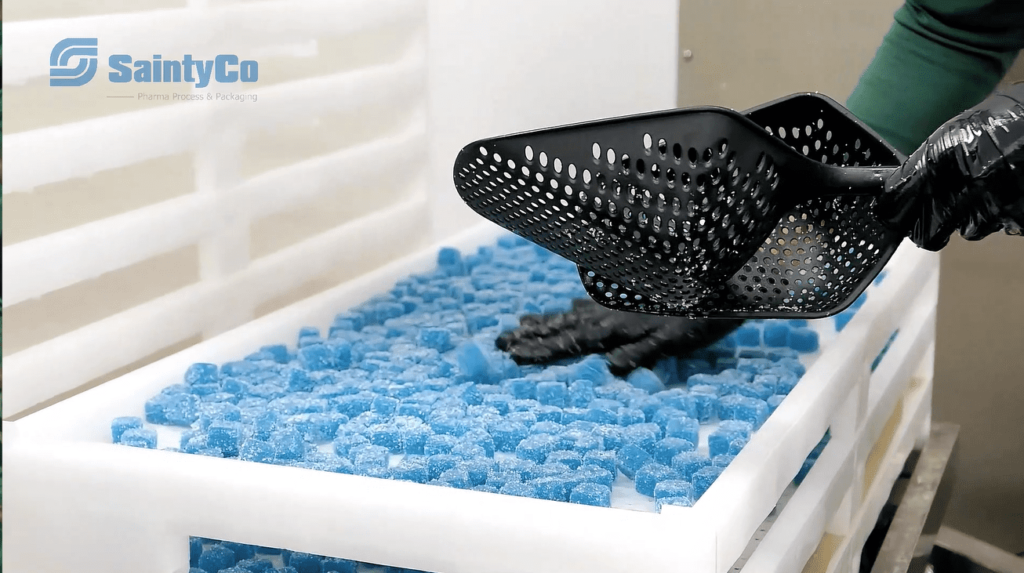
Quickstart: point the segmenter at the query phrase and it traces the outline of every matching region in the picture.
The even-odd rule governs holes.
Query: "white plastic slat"
[[[3,248],[5,294],[4,307],[12,305],[191,244],[233,219],[253,218],[302,204],[329,190],[361,183],[387,184],[400,174],[391,168],[395,156],[421,158],[426,135],[423,121],[416,121],[411,127],[396,135],[270,171],[218,196],[193,194]],[[422,160],[411,159],[403,169],[413,171]]]
[[[426,195],[421,192],[397,206],[371,214],[255,261],[244,270],[221,280],[198,283],[7,357],[7,379],[16,383],[6,385],[3,405],[4,417],[28,408],[200,332],[212,318],[210,310],[234,304],[255,305],[286,292],[332,269],[342,268],[367,251],[387,245],[390,252],[376,252],[382,261],[420,244],[419,236],[395,230],[425,229],[429,221]]]
[[[268,46],[305,41],[321,36],[339,36],[406,22],[414,23],[425,19],[425,2],[421,0],[312,0],[300,2],[282,0],[239,4],[201,9],[189,8],[59,19],[4,23],[4,85],[16,85],[50,73],[47,64],[53,45],[62,38],[98,38],[100,58],[116,53],[135,54],[161,53],[167,56],[189,54],[211,58],[219,53],[231,53],[243,57],[247,52]]]
[[[323,77],[286,83],[259,90],[259,105],[224,105],[217,102],[175,104],[143,111],[120,114],[4,136],[7,165],[3,194],[30,191],[37,186],[95,174],[99,172],[194,149],[213,130],[223,130],[232,125],[265,127],[316,115],[325,111],[356,110],[371,104],[412,105],[424,97],[425,61],[421,48],[417,45],[396,62]]]
[[[855,435],[843,440],[832,439],[812,469],[744,567],[744,573],[774,573],[780,571],[799,571],[816,549],[830,519],[840,504],[852,480],[857,459],[863,461],[890,417],[915,368],[933,358],[928,346],[934,347],[935,306],[937,299],[938,275],[932,274],[924,290],[927,294],[916,301],[904,329],[872,377],[872,388],[877,390],[870,400],[869,414]],[[881,466],[872,486],[872,491],[887,479]],[[894,443],[885,459],[890,460],[896,448]],[[865,506],[878,502],[870,496],[864,502]],[[906,416],[900,427],[907,426]],[[879,489],[887,491],[890,485]]]
[[[934,270],[934,255],[921,252],[907,240],[890,262],[890,268],[901,269],[880,286],[877,298],[868,300],[842,332],[848,343],[827,348],[805,375],[816,383],[798,385],[744,449],[746,455],[736,460],[716,481],[697,505],[711,509],[712,519],[729,519],[729,523],[721,523],[719,529],[729,535],[720,535],[717,541],[720,563],[734,562],[797,472],[806,457],[829,426],[833,414],[848,396],[852,385],[884,344],[892,330],[908,314],[913,298],[920,291],[912,286],[922,284]]]

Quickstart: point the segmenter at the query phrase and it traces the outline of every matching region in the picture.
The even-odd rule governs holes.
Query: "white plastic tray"
[[[188,536],[201,536],[443,573],[581,572],[594,573],[644,569],[670,572],[721,573],[733,566],[827,427],[834,438],[770,534],[779,543],[762,543],[749,562],[752,571],[789,571],[806,560],[826,530],[851,526],[854,520],[837,517],[864,509],[859,496],[865,457],[933,341],[938,262],[936,256],[905,244],[892,260],[886,280],[871,291],[867,301],[843,331],[825,347],[804,378],[694,508],[667,507],[662,514],[582,506],[299,469],[115,446],[109,443],[109,421],[116,416],[142,412],[144,400],[178,379],[190,363],[233,360],[270,341],[291,339],[302,325],[326,327],[337,312],[389,287],[397,278],[434,267],[436,248],[395,262],[370,274],[258,320],[13,423],[5,423],[8,468],[8,519],[19,524],[6,532],[6,564],[11,572],[188,571]],[[483,224],[445,243],[467,249],[494,240],[499,231]],[[869,365],[897,327],[901,333],[872,377]],[[793,522],[801,512],[810,516],[806,522]]]

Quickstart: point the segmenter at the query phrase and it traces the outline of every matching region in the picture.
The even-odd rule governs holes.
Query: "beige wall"
[[[934,419],[961,424],[961,463],[958,487],[950,506],[945,523],[1016,553],[1024,550],[1024,366],[1024,305],[1018,295],[1024,290],[1024,238],[996,236],[974,244],[955,238],[943,252],[938,319]],[[819,91],[841,102],[849,95],[891,24],[900,0],[837,1],[776,0],[732,2],[683,0],[680,18],[679,106],[710,104],[743,109],[798,91]],[[1008,77],[1024,81],[1024,56]]]

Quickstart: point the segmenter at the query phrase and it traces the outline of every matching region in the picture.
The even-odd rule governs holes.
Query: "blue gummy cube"
[[[141,428],[143,427],[143,420],[138,417],[116,417],[111,424],[112,443],[118,443],[126,430]]]
[[[255,554],[254,546],[235,542],[222,541],[221,545],[233,551],[235,555],[236,562],[246,560],[252,558]]]
[[[674,480],[678,480],[680,477],[678,473],[670,467],[656,463],[650,463],[638,469],[635,475],[635,488],[638,493],[649,496],[654,496],[655,487],[660,481]]]
[[[565,475],[553,475],[536,478],[529,483],[535,488],[535,496],[541,499],[564,502],[569,500],[570,486],[570,481]]]
[[[464,434],[460,438],[461,443],[472,445],[483,449],[485,457],[494,457],[495,449],[494,440],[486,430],[480,429],[470,429]]]
[[[483,458],[476,458],[465,461],[460,467],[466,471],[472,486],[479,486],[485,484],[489,475],[497,466],[492,460]]]
[[[680,438],[688,441],[695,445],[699,444],[699,437],[700,423],[693,418],[675,417],[668,420],[665,427],[664,436],[674,438]]]
[[[550,434],[540,433],[531,435],[523,439],[517,446],[515,450],[516,454],[519,458],[532,461],[536,463],[543,463],[549,454],[555,451],[560,446],[560,440],[555,436]]]
[[[599,467],[608,471],[614,476],[617,469],[617,462],[615,452],[611,451],[602,451],[594,450],[586,453],[583,458],[583,466],[591,465]]]
[[[546,458],[545,463],[557,463],[565,465],[574,470],[580,467],[582,463],[582,455],[578,452],[567,450],[552,451]]]
[[[628,478],[633,479],[637,471],[649,463],[653,463],[653,459],[648,452],[636,445],[632,444],[627,444],[617,451],[616,456],[617,468]]]
[[[718,395],[712,391],[711,392],[705,391],[695,391],[690,394],[696,414],[696,419],[701,423],[706,423],[718,416],[720,401]],[[713,387],[701,386],[697,387],[702,389]]]
[[[624,428],[618,426],[606,425],[600,425],[592,431],[592,436],[600,440],[604,450],[617,450],[625,444]]]
[[[211,447],[219,449],[225,457],[236,457],[239,453],[239,449],[243,436],[243,427],[241,423],[228,421],[218,421],[211,424],[208,430],[207,437],[207,444]]]
[[[314,389],[314,380],[307,371],[299,368],[287,367],[282,371],[281,376],[286,383],[289,391],[294,392],[308,392]]]
[[[594,384],[591,380],[576,380],[569,385],[568,390],[568,404],[570,407],[581,408],[587,407],[591,401],[595,399]]]
[[[463,468],[457,467],[453,467],[442,472],[437,479],[440,484],[449,487],[460,489],[468,489],[472,486],[468,472]]]
[[[573,477],[578,483],[595,483],[611,487],[617,474],[615,469],[610,470],[596,465],[584,465],[574,472]]]
[[[709,455],[713,457],[727,453],[730,445],[734,441],[738,439],[749,439],[752,429],[752,425],[748,422],[733,420],[723,421],[717,429],[709,435],[708,439]]]
[[[757,325],[748,323],[742,326],[734,332],[734,335],[737,345],[742,346],[756,347],[761,345],[761,330]]]
[[[769,413],[769,408],[765,400],[738,395],[722,397],[720,401],[719,412],[720,418],[724,420],[737,420],[750,423],[755,428],[760,427],[768,417]]]
[[[331,557],[322,558],[321,565],[321,573],[356,573],[357,567],[357,563],[351,560]]]
[[[499,489],[500,494],[522,497],[536,497],[536,488],[531,484],[519,482],[508,482]]]
[[[595,386],[601,385],[611,380],[612,376],[609,369],[607,361],[602,357],[598,355],[589,355],[581,361],[569,366],[569,377],[574,380],[588,380],[594,383]]]
[[[430,478],[427,458],[420,456],[410,456],[406,455],[394,468],[390,469],[390,475],[393,479],[418,483],[426,483]]]
[[[203,550],[203,543],[202,538],[194,537],[190,537],[189,542],[190,562],[189,560],[190,567],[197,567],[199,558]]]
[[[499,414],[504,415],[508,414],[510,410],[510,405],[513,399],[512,395],[504,394],[490,394],[483,397],[483,404],[495,408]]]
[[[642,448],[649,453],[653,453],[655,444],[662,436],[662,432],[659,426],[653,423],[645,423],[629,426],[623,429],[623,438],[625,443],[635,445]]]
[[[393,416],[398,407],[399,400],[385,396],[376,396],[371,403],[370,411],[381,416]]]
[[[682,438],[669,437],[661,440],[656,443],[654,447],[653,456],[656,462],[666,466],[671,465],[673,458],[680,453],[695,450],[695,445],[691,442]]]
[[[627,376],[626,381],[634,387],[645,391],[651,394],[665,390],[665,386],[662,380],[651,370],[644,368],[637,368]]]
[[[798,328],[790,331],[789,336],[789,347],[799,352],[804,352],[808,353],[817,351],[819,347],[819,341],[818,334],[814,331],[808,328]]]
[[[295,569],[297,573],[321,573],[321,558],[317,556],[305,553],[297,552],[291,552],[287,565]]]
[[[478,383],[487,384],[491,383],[493,374],[491,365],[487,357],[484,352],[476,342],[465,342],[457,348],[456,353],[457,364],[460,372],[468,379]]]
[[[155,430],[147,428],[129,428],[122,433],[119,443],[127,446],[151,449],[155,449],[157,444],[157,434]]]
[[[694,489],[694,498],[699,499],[707,490],[724,470],[724,468],[715,466],[705,466],[694,473],[691,481]]]
[[[442,473],[458,466],[463,460],[457,456],[449,454],[438,454],[427,457],[428,470],[430,479],[439,479]]]
[[[562,423],[566,425],[579,421],[585,421],[589,412],[589,409],[579,408],[564,408],[562,411]]]
[[[587,412],[584,419],[598,424],[618,424],[618,406],[614,409],[599,406],[586,409]]]
[[[616,422],[621,426],[628,426],[636,424],[645,423],[646,417],[643,411],[635,408],[624,407],[618,409]]]
[[[281,460],[297,460],[301,458],[305,452],[305,442],[301,434],[296,430],[292,428],[284,428],[275,431],[271,435],[269,441],[275,452],[275,458]]]
[[[570,493],[569,502],[578,504],[602,507],[610,507],[611,501],[611,490],[609,486],[593,483],[583,483],[574,487]]]
[[[765,346],[774,348],[787,346],[790,329],[790,325],[780,321],[781,322],[771,322],[765,325],[763,333],[764,343]]]
[[[527,427],[519,423],[507,421],[502,421],[494,424],[488,429],[493,439],[494,445],[496,450],[502,452],[514,452],[519,443],[529,435],[529,431]]]
[[[847,309],[834,317],[836,327],[837,331],[842,331],[854,316],[856,311],[853,309]]]
[[[259,351],[266,353],[272,357],[274,361],[280,364],[284,364],[290,361],[291,357],[286,345],[277,344],[279,345],[269,345],[261,347]]]
[[[565,383],[561,382],[547,381],[537,383],[535,390],[537,401],[541,404],[547,406],[552,406],[560,408],[565,408],[567,404],[568,394],[568,389]]]
[[[399,453],[403,451],[403,445],[401,433],[399,429],[396,425],[388,423],[389,424],[376,424],[367,429],[367,436],[371,444],[386,448],[392,453]]]
[[[680,476],[683,480],[692,480],[693,475],[700,469],[711,465],[711,461],[708,455],[693,451],[679,453],[673,458],[671,466]]]
[[[785,395],[780,395],[776,395],[770,396],[766,402],[768,406],[769,410],[769,414],[774,413],[774,412],[786,397]]]
[[[434,349],[441,353],[446,352],[454,348],[452,341],[452,331],[446,328],[425,328],[419,331],[418,340],[419,344],[425,347]]]
[[[265,441],[257,439],[250,439],[245,441],[239,449],[239,458],[246,461],[252,461],[260,463],[271,463],[275,458],[276,452],[274,446]]]
[[[156,424],[180,426],[189,426],[198,419],[200,399],[196,396],[191,394],[177,393],[173,394],[161,394],[145,402],[145,417],[147,422]]]
[[[203,550],[198,560],[197,564],[199,568],[207,572],[214,571],[218,572],[233,566],[236,562],[235,553],[230,549],[222,545],[218,544]]]
[[[663,433],[669,420],[676,418],[688,418],[687,413],[676,408],[670,407],[663,407],[655,413],[652,419],[652,423],[657,424]]]
[[[360,434],[349,433],[343,429],[339,429],[339,434],[332,443],[335,454],[343,457],[348,456],[351,450],[359,446],[369,445],[369,441],[366,437]]]
[[[218,373],[218,368],[215,364],[203,363],[195,363],[188,367],[184,376],[184,382],[189,385],[208,384],[217,382],[219,378]]]
[[[536,395],[536,382],[526,378],[513,378],[504,382],[503,386],[508,394],[512,396],[516,399],[534,399]]]

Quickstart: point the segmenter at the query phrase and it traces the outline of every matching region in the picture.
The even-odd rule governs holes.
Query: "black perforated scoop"
[[[662,315],[752,317],[826,316],[846,308],[880,270],[900,240],[870,215],[871,201],[902,157],[834,101],[816,94],[800,94],[741,113],[721,108],[696,108],[626,117],[518,134],[475,142],[461,151],[454,167],[455,183],[464,201],[482,216],[576,263],[588,292],[605,307]]]

